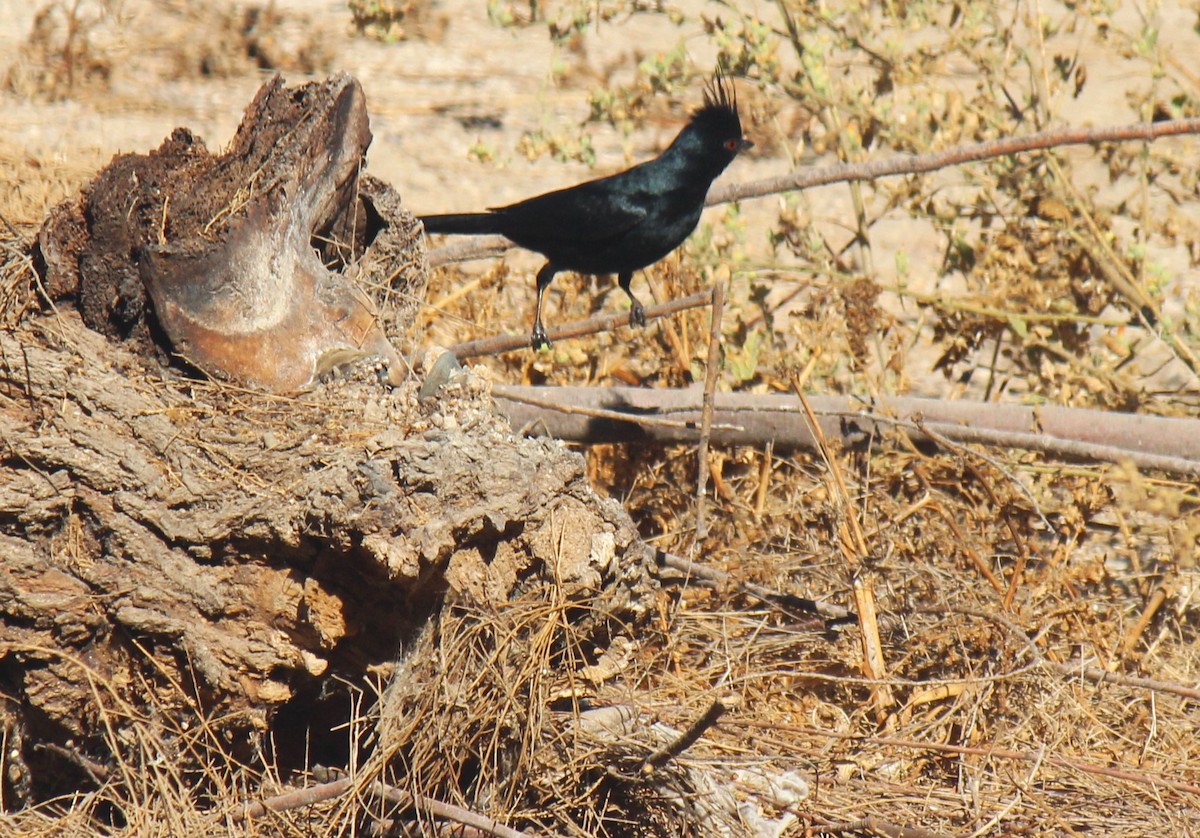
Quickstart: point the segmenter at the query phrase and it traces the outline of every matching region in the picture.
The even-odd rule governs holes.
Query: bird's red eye
[[[730,139],[725,142],[724,146],[727,150],[733,152],[738,150],[739,146],[739,141],[736,139]]]

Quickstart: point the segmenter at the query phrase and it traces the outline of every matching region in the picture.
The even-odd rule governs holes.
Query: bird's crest
[[[706,85],[704,92],[704,105],[693,112],[691,125],[709,132],[723,144],[731,142],[735,139],[741,139],[741,126],[738,112],[735,87],[719,67]],[[728,145],[727,150],[735,153],[738,149]]]
[[[718,109],[729,110],[737,112],[736,90],[733,85],[726,77],[719,66],[706,85],[704,92],[704,106],[702,110]]]

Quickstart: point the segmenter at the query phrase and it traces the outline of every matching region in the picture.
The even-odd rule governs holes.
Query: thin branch
[[[49,751],[55,753],[74,764],[86,772],[97,785],[102,785],[110,778],[112,773],[109,768],[79,752],[51,742],[35,744],[35,749]]]
[[[977,457],[993,467],[1005,477],[1027,500],[1040,519],[1043,525],[1050,534],[1057,535],[1057,531],[1043,513],[1036,499],[1029,488],[1001,463],[997,459],[981,452],[975,451],[953,441],[929,427],[927,423],[919,419],[914,424],[924,434],[949,450],[958,452],[965,457]]]
[[[800,404],[808,430],[814,439],[818,450],[829,474],[829,490],[837,502],[839,539],[839,546],[850,569],[856,573],[870,553],[855,513],[854,505],[838,459],[828,441],[826,434],[803,389],[803,385],[798,376],[793,376],[792,381],[793,391]]]
[[[709,195],[707,204],[712,205],[834,183],[877,179],[883,177],[923,173],[962,164],[1015,154],[1073,145],[1093,145],[1108,142],[1151,141],[1169,136],[1200,133],[1200,118],[1192,118],[1085,129],[1074,128],[1056,129],[1019,137],[1009,137],[916,155],[899,155],[867,162],[797,170],[781,176],[716,188]]]
[[[940,435],[964,442],[976,442],[1002,447],[1022,448],[1092,461],[1117,463],[1128,460],[1139,468],[1200,477],[1200,461],[1187,454],[1180,456],[1147,452],[1122,445],[1109,445],[1033,432],[1017,432],[979,427],[972,428],[931,423],[922,423],[926,429],[934,430]]]
[[[469,341],[452,346],[448,349],[460,360],[476,356],[490,355],[530,348],[530,338],[528,334],[518,335],[501,335]],[[601,315],[548,330],[548,336],[551,341],[582,336],[612,330],[629,324],[629,316],[626,312],[617,314]],[[675,300],[646,307],[645,314],[648,320],[707,305],[711,300],[711,291],[703,291]]]
[[[259,818],[269,813],[287,811],[312,805],[339,797],[349,791],[355,785],[350,778],[344,778],[307,787],[274,796],[261,801],[256,801],[230,813],[228,818],[235,824]]]
[[[475,813],[462,807],[417,794],[413,794],[381,782],[376,782],[370,786],[370,792],[397,806],[406,806],[413,805],[439,818],[472,827],[497,838],[532,838],[531,833],[510,828],[492,818]],[[541,833],[546,838],[553,838],[547,833]]]
[[[531,838],[530,833],[509,828],[494,819],[451,804],[421,795],[408,792],[381,782],[374,782],[366,790],[397,806],[419,808],[436,817],[472,827],[497,838]],[[255,802],[229,814],[232,823],[239,823],[261,817],[267,813],[288,811],[336,798],[354,789],[358,781],[352,777],[342,776],[338,778]],[[324,776],[333,776],[343,773],[332,769],[325,769]]]
[[[1132,462],[1136,467],[1192,476],[1200,475],[1200,419],[1144,415],[1080,408],[952,401],[906,397],[878,397],[868,409],[848,396],[809,396],[823,433],[849,446],[865,443],[889,428],[898,428],[918,443],[942,439],[1045,452],[1049,455],[1101,462]],[[624,415],[625,422],[596,423],[557,413],[542,412],[501,398],[502,408],[516,428],[530,426],[537,419],[550,435],[564,440],[589,443],[632,442],[663,444],[694,442],[702,407],[701,394],[694,389],[677,390],[622,387],[530,387],[513,385],[507,392],[572,406],[612,410]],[[799,399],[789,395],[718,392],[715,397],[713,444],[761,446],[773,440],[778,450],[815,449],[818,443],[805,423]],[[692,424],[687,429],[638,426],[644,418],[669,418]],[[719,430],[723,426],[739,430]]]
[[[642,773],[651,773],[679,756],[698,741],[702,735],[714,725],[728,709],[726,701],[720,698],[714,700],[704,714],[674,741],[649,756],[642,765]]]
[[[427,261],[430,268],[435,268],[451,263],[469,261],[500,255],[517,245],[510,240],[499,235],[462,237],[450,244],[431,249],[427,252]]]
[[[629,422],[631,417],[620,411],[567,404],[550,398],[539,398],[530,394],[518,385],[497,383],[492,385],[492,392],[494,396],[504,400],[546,409],[560,413],[616,422]],[[679,429],[695,432],[702,432],[694,421],[678,420],[646,416],[637,418],[637,424],[647,427]],[[708,429],[710,434],[714,427],[719,430],[739,430],[737,425],[710,425]]]
[[[1123,640],[1121,645],[1122,653],[1126,656],[1132,655],[1140,638],[1170,594],[1166,587],[1161,584],[1156,587],[1138,619]]]
[[[697,449],[698,465],[698,476],[696,493],[696,536],[694,544],[698,546],[707,537],[706,508],[706,495],[710,472],[710,464],[708,459],[709,445],[713,428],[713,411],[717,380],[719,376],[720,358],[721,323],[724,307],[724,285],[718,280],[711,289],[712,306],[705,381],[701,415],[700,437]]]
[[[1177,695],[1195,701],[1200,701],[1200,688],[1186,686],[1175,682],[1116,673],[1092,666],[1085,666],[1080,660],[1064,662],[1045,662],[1046,667],[1057,673],[1072,677],[1080,677],[1101,684],[1111,684]]]
[[[655,548],[646,547],[654,553],[654,560],[658,566],[671,568],[691,577],[695,577],[710,583],[734,586],[739,592],[776,606],[792,614],[812,614],[824,619],[826,628],[833,628],[839,625],[856,622],[857,617],[854,612],[844,607],[780,592],[755,583],[736,581],[728,573]],[[890,628],[892,622],[884,615],[880,623],[887,621]]]
[[[884,838],[950,838],[946,833],[934,832],[920,828],[908,827],[885,821],[872,814],[856,821],[836,822],[830,821],[813,824],[818,826],[821,832],[841,833],[863,833],[884,836]]]

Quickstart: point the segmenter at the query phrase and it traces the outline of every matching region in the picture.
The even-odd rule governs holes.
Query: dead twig
[[[955,538],[955,542],[966,555],[976,569],[999,595],[1005,595],[1006,588],[987,563],[974,548],[952,515],[939,504],[934,506],[934,511],[945,523]],[[923,468],[919,466],[913,469],[913,473],[922,484],[931,497],[934,490]]]
[[[793,392],[799,400],[810,432],[829,471],[831,495],[838,500],[842,521],[840,527],[839,540],[846,558],[852,568],[857,568],[868,555],[866,541],[854,511],[844,476],[817,416],[803,390],[803,386],[799,378],[792,378]]]
[[[930,440],[922,428],[946,440],[1044,452],[1056,456],[1103,462],[1129,462],[1140,469],[1153,469],[1181,475],[1200,475],[1200,420],[1047,405],[1035,406],[884,396],[875,399],[870,409],[857,409],[852,398],[816,395],[808,397],[825,435],[843,438],[843,445],[859,444],[878,436],[881,424],[901,429],[915,441]],[[734,392],[715,393],[715,421],[740,428],[736,431],[722,431],[714,423],[713,444],[761,446],[773,439],[777,451],[817,448],[817,443],[805,420],[799,400],[787,395]],[[622,387],[514,387],[512,392],[555,394],[555,400],[580,406],[617,410],[633,415],[686,415],[697,427],[702,403],[697,391]],[[548,433],[562,440],[595,443],[630,441],[613,435],[613,427],[545,416]],[[648,433],[641,441],[665,444],[694,441],[694,436],[666,428]],[[523,426],[538,415],[516,406],[508,413],[515,426]]]
[[[1200,133],[1200,118],[1192,118],[1085,129],[1072,128],[1051,130],[1018,137],[1009,137],[916,155],[900,155],[868,162],[798,170],[781,176],[716,188],[710,194],[706,203],[712,205],[834,183],[877,179],[882,177],[924,173],[953,166],[1004,156],[1065,146],[1135,141],[1151,141],[1170,136]]]
[[[1045,666],[1053,671],[1066,676],[1079,677],[1102,684],[1112,684],[1176,695],[1196,701],[1200,701],[1200,688],[1186,686],[1175,682],[1114,673],[1097,667],[1084,665],[1081,660],[1063,662],[1045,662]]]
[[[495,355],[507,352],[530,348],[529,335],[501,335],[464,342],[448,348],[459,360],[486,355]],[[628,324],[629,315],[625,313],[601,315],[548,330],[548,337],[552,341],[583,336],[612,330]],[[710,303],[712,296],[710,291],[703,291],[680,299],[645,307],[646,320],[662,317],[682,311],[701,307]]]
[[[874,591],[869,574],[858,573],[853,579],[852,589],[859,618],[861,646],[863,651],[863,671],[867,678],[882,681],[888,676],[883,644],[880,634]],[[871,689],[876,719],[890,729],[895,723],[894,717],[888,715],[888,709],[898,703],[887,683],[881,683],[878,687]]]
[[[64,747],[55,743],[39,743],[35,748],[58,754],[86,772],[97,785],[101,785],[111,777],[111,771],[104,765],[75,750]]]
[[[436,817],[462,824],[498,838],[530,838],[530,833],[510,828],[489,817],[481,815],[461,807],[400,789],[382,782],[374,782],[365,790],[396,806],[419,808]],[[293,810],[335,798],[347,793],[357,786],[357,780],[334,769],[321,769],[320,776],[337,777],[318,784],[282,794],[251,804],[229,815],[233,823],[239,823],[261,817],[267,813]]]
[[[679,756],[698,741],[703,734],[714,725],[729,708],[728,699],[719,698],[714,700],[703,715],[675,740],[647,757],[641,769],[644,774],[651,773]]]
[[[669,567],[687,575],[714,584],[732,584],[739,592],[776,606],[793,614],[812,614],[824,619],[826,629],[857,621],[855,612],[844,607],[784,593],[750,582],[734,582],[729,573],[702,565],[683,557],[654,548],[648,547],[653,552],[656,564],[662,567]]]
[[[706,512],[706,494],[710,473],[708,452],[713,423],[714,400],[720,364],[721,323],[724,307],[724,284],[718,280],[711,289],[711,317],[704,392],[702,404],[700,435],[697,451],[698,463],[698,476],[696,493],[696,534],[695,545],[699,545],[707,535]]]
[[[1122,642],[1122,653],[1126,656],[1131,655],[1141,636],[1149,625],[1155,615],[1167,599],[1168,591],[1163,585],[1159,585],[1154,590],[1147,604],[1136,622]]]
[[[228,817],[231,822],[235,824],[259,818],[269,813],[288,811],[312,805],[339,797],[353,788],[354,782],[349,777],[299,789],[245,805],[242,809],[231,812]]]
[[[547,398],[532,397],[515,386],[497,383],[492,386],[492,394],[499,398],[567,414],[584,416],[604,420],[648,427],[683,429],[700,432],[696,422],[688,420],[675,420],[650,416],[640,416],[607,409],[583,407]],[[709,434],[713,429],[722,430],[736,430],[738,426],[723,424],[709,425]]]
[[[892,823],[872,815],[864,818],[852,821],[836,822],[813,822],[823,832],[867,833],[880,835],[886,838],[950,838],[946,833],[936,832],[914,827],[907,827]]]
[[[942,446],[967,456],[975,457],[990,465],[998,471],[1029,501],[1030,505],[1050,534],[1056,535],[1057,531],[1046,517],[1029,488],[998,460],[984,453],[972,450],[949,439],[942,433],[930,427],[919,417],[915,423],[918,430]],[[985,489],[999,508],[999,504],[989,485],[982,480]],[[1014,537],[1019,539],[1019,534],[1014,532]]]
[[[427,256],[428,266],[433,268],[457,262],[467,261],[501,255],[508,250],[516,246],[511,240],[499,235],[463,238],[456,242],[429,250]]]
[[[420,795],[410,793],[378,781],[370,787],[370,792],[380,797],[389,803],[400,806],[414,805],[434,816],[480,830],[484,833],[501,838],[531,838],[531,833],[510,828],[489,817],[484,816],[458,806]],[[541,833],[546,838],[554,838],[548,833]]]
[[[871,688],[873,704],[877,721],[892,724],[886,710],[895,705],[896,700],[886,680],[887,668],[879,628],[873,589],[869,576],[862,573],[863,565],[869,554],[868,546],[857,517],[841,467],[803,390],[803,386],[798,378],[792,378],[793,391],[801,403],[810,431],[817,443],[817,447],[827,467],[830,496],[836,499],[839,513],[839,546],[853,574],[852,587],[860,629],[860,640],[863,652],[862,669],[867,679],[879,682]]]

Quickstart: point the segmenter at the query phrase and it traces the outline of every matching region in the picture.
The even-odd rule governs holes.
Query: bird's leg
[[[632,271],[620,273],[618,279],[620,288],[626,293],[630,300],[631,304],[631,308],[629,321],[631,326],[639,326],[644,327],[646,324],[646,319],[644,307],[631,291]]]
[[[536,278],[536,286],[537,292],[534,324],[531,336],[531,345],[535,350],[548,347],[550,343],[542,323],[542,307],[544,293],[558,271],[557,267],[551,262],[547,262],[539,271]]]

